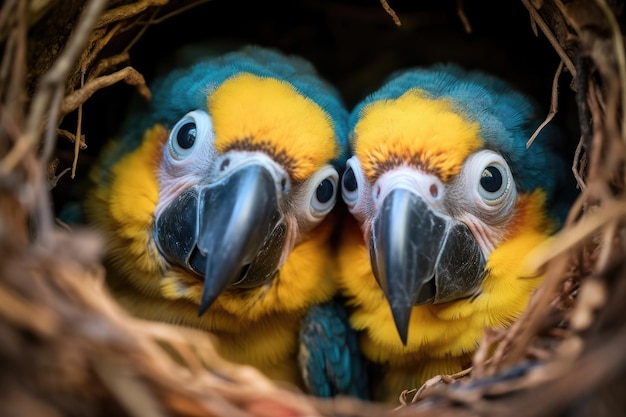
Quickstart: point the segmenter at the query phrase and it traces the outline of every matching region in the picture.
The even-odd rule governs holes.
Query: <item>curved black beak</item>
[[[391,191],[385,198],[371,228],[370,257],[374,274],[388,301],[398,333],[405,346],[407,342],[410,317],[413,306],[429,303],[439,303],[469,296],[475,293],[479,287],[484,273],[485,261],[480,249],[468,228],[463,224],[450,218],[441,216],[434,212],[420,196],[406,189],[399,188]]]
[[[274,178],[268,170],[259,165],[253,164],[239,169],[229,176],[216,188],[204,194],[200,201],[200,227],[197,245],[200,252],[206,259],[204,275],[205,279],[199,312],[200,316],[227,286],[244,280],[246,271],[241,269],[251,264],[278,223],[281,219],[278,204],[278,200]]]
[[[278,193],[274,178],[267,168],[258,164],[247,164],[235,170],[219,182],[197,186],[185,192],[163,211],[156,221],[155,238],[159,249],[166,259],[183,266],[204,277],[204,286],[198,315],[203,314],[228,285],[251,287],[265,283],[275,275],[284,241],[284,226],[280,228],[282,217],[279,210]]]

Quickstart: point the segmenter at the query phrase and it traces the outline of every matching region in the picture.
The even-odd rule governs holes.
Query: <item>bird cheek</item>
[[[166,175],[162,175],[159,181],[159,199],[154,211],[155,218],[159,216],[163,211],[166,208],[173,204],[175,200],[188,190],[199,183],[201,178],[198,176],[193,174],[189,174],[178,177]]]
[[[365,245],[365,247],[370,247],[371,239],[371,231],[373,218],[367,218],[360,225],[363,236],[363,241]]]
[[[285,238],[280,259],[279,264],[282,265],[286,262],[287,258],[292,251],[294,247],[304,239],[305,239],[307,234],[302,232],[300,228],[299,223],[293,215],[289,213],[285,213],[283,219],[285,227]]]

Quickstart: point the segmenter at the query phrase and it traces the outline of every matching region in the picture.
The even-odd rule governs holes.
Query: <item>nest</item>
[[[0,299],[0,414],[15,416],[299,416],[475,416],[618,415],[626,408],[624,385],[626,371],[626,235],[626,198],[624,191],[626,152],[626,68],[622,0],[529,0],[472,4],[460,1],[400,8],[386,2],[289,2],[275,5],[240,2],[156,0],[48,0],[34,1],[6,0],[0,9]],[[268,380],[255,369],[226,362],[215,353],[209,334],[131,318],[110,296],[104,284],[101,241],[88,230],[69,229],[55,219],[55,204],[69,197],[121,115],[117,102],[135,90],[149,98],[146,80],[155,74],[149,57],[202,33],[207,37],[238,34],[249,39],[275,40],[276,46],[308,56],[345,93],[349,105],[396,66],[445,59],[471,63],[480,59],[517,81],[526,80],[538,97],[550,104],[545,121],[564,116],[580,134],[573,143],[572,169],[581,190],[564,227],[550,247],[532,258],[546,273],[545,283],[533,296],[525,314],[508,330],[486,332],[469,371],[432,378],[418,390],[399,393],[399,406],[393,409],[348,398],[320,400]],[[467,42],[482,33],[482,39],[502,35],[515,61],[503,60],[492,44],[476,43],[468,50]],[[388,50],[383,41],[399,46]]]

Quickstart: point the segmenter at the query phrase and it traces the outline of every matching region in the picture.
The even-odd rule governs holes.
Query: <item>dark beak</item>
[[[204,287],[199,312],[200,316],[207,309],[224,289],[231,284],[236,284],[246,277],[241,268],[251,264],[278,223],[281,219],[275,183],[271,174],[264,168],[258,165],[248,165],[236,171],[209,193],[204,193],[204,198],[200,200],[200,228],[197,246],[201,254],[206,257]]]
[[[407,343],[410,317],[413,306],[429,303],[439,303],[469,296],[475,293],[479,287],[484,273],[485,261],[480,249],[468,228],[463,224],[450,218],[438,215],[430,207],[420,196],[409,190],[399,188],[391,191],[385,198],[371,228],[370,257],[374,274],[388,301],[396,327],[403,344]]]
[[[203,314],[221,293],[230,285],[249,287],[256,286],[268,281],[275,275],[284,241],[284,227],[280,227],[282,218],[279,209],[277,190],[274,178],[268,169],[258,164],[246,164],[218,182],[195,187],[185,192],[161,213],[156,222],[155,239],[162,254],[170,261],[183,266],[204,277],[204,283],[199,315]],[[252,269],[251,264],[260,264]]]

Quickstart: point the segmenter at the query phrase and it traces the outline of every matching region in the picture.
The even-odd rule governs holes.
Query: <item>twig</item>
[[[130,60],[130,56],[128,52],[122,52],[122,53],[100,60],[93,70],[89,73],[88,77],[88,81],[89,81],[99,76],[106,71],[124,62],[128,62]]]
[[[140,0],[131,4],[120,6],[114,9],[109,10],[102,14],[96,25],[96,29],[102,27],[114,22],[134,16],[153,6],[163,6],[168,4],[169,0]]]
[[[173,11],[157,18],[156,17],[159,11],[159,8],[155,8],[155,9],[147,21],[143,22],[139,19],[135,22],[128,27],[131,27],[137,24],[142,24],[143,26],[140,30],[126,46],[123,50],[121,54],[127,54],[129,51],[141,37],[150,26],[161,23],[166,20],[187,11],[211,0],[198,0],[194,2],[184,6],[180,7]]]
[[[585,190],[586,186],[585,180],[582,177],[579,172],[581,168],[579,166],[579,161],[581,161],[581,155],[584,144],[584,138],[582,135],[579,140],[578,144],[576,148],[572,167],[572,171],[577,183],[581,190]]]
[[[526,148],[530,147],[535,139],[539,134],[544,127],[552,120],[558,111],[558,91],[559,79],[562,72],[563,66],[563,61],[561,60],[558,67],[553,80],[550,111],[546,118],[531,136],[526,144]]]
[[[41,158],[37,163],[33,163],[31,170],[31,181],[38,197],[35,201],[37,208],[36,213],[38,221],[38,237],[41,243],[45,245],[52,244],[51,240],[53,235],[54,222],[50,207],[50,201],[51,197],[48,188],[43,186],[41,171],[51,158],[56,142],[56,130],[60,104],[64,94],[64,88],[57,88],[54,92],[48,117],[47,129],[45,135],[44,145]],[[27,162],[34,158],[34,153],[26,153],[25,155]]]
[[[28,300],[16,293],[14,289],[0,281],[0,315],[6,323],[7,321],[19,326],[24,327],[34,332],[48,336],[53,336],[59,329],[59,324],[55,316],[46,314],[46,307],[30,300]],[[39,320],[32,320],[33,315],[37,316]]]
[[[136,417],[165,417],[166,415],[163,411],[162,406],[156,399],[154,394],[150,390],[133,372],[120,366],[112,366],[111,363],[104,364],[95,363],[94,369],[105,385],[124,408],[128,411],[129,415]]]
[[[457,14],[462,23],[466,33],[471,34],[472,32],[472,28],[464,9],[464,0],[457,0],[457,4],[456,11],[457,9]]]
[[[48,72],[42,76],[41,82],[33,99],[24,134],[0,163],[0,174],[5,174],[12,171],[27,153],[38,143],[43,121],[51,103],[53,97],[57,91],[63,92],[66,80],[70,71],[87,42],[88,36],[95,22],[107,3],[107,0],[91,0],[87,5],[85,11],[78,22],[74,32],[61,53]],[[46,142],[54,141],[54,129],[51,137],[47,137]],[[49,154],[44,154],[43,158],[49,158]]]
[[[12,57],[14,50],[14,45],[16,41],[16,36],[14,32],[8,39],[4,46],[4,52],[2,56],[2,61],[0,64],[0,97],[5,97],[4,90],[6,86],[10,81],[8,81],[11,74],[10,64],[13,62]]]
[[[70,167],[66,168],[62,171],[62,172],[57,175],[53,175],[51,176],[53,177],[49,178],[48,183],[49,189],[52,189],[57,186],[58,182],[64,175],[68,173],[71,169]],[[66,225],[69,231],[69,226]]]
[[[5,28],[8,32],[8,26],[9,16],[11,15],[11,11],[15,6],[18,0],[6,0],[3,5],[2,9],[0,9],[0,34]]]
[[[418,389],[414,389],[403,391],[400,395],[399,402],[404,405],[412,404],[420,401],[429,396],[435,387],[439,386],[443,383],[448,385],[454,382],[458,379],[467,376],[472,370],[472,368],[467,368],[453,375],[438,375],[431,378],[424,382],[422,386]],[[413,395],[410,401],[406,400],[412,393]]]
[[[153,24],[154,20],[153,20],[160,8],[156,8],[150,17],[147,22],[143,23],[143,25],[139,31],[128,44],[123,50],[122,53],[128,54],[130,50],[143,35],[151,24]]]
[[[387,1],[388,0],[380,0],[381,4],[384,9],[392,18],[396,26],[401,26],[401,22],[395,11],[390,7]]]
[[[545,22],[541,17],[537,11],[529,2],[529,0],[522,0],[522,2],[529,12],[531,16],[531,18],[535,21],[546,37],[568,69],[570,73],[574,77],[576,77],[576,69],[569,57],[563,49],[554,35],[548,26]]]
[[[35,1],[20,1],[27,7],[26,11],[28,16],[27,22],[29,27],[33,25],[39,21],[41,17],[55,5],[59,0],[39,0]],[[15,21],[14,16],[11,12],[14,4],[19,2],[15,0],[6,0],[3,6],[7,6],[0,10],[0,42],[3,42],[6,38],[8,34],[14,27]]]
[[[13,112],[8,108],[1,105],[0,102],[0,116],[1,124],[8,137],[14,142],[20,137],[22,132],[21,128],[15,119]]]
[[[591,148],[593,151],[590,155],[590,160],[588,174],[588,181],[594,181],[600,177],[601,169],[606,166],[602,162],[601,158],[605,153],[604,149],[605,141],[604,143],[605,120],[602,116],[601,104],[596,93],[596,87],[590,78],[587,85],[588,92],[587,96],[591,117],[593,128]]]
[[[180,14],[198,6],[203,3],[207,3],[212,0],[198,0],[194,2],[184,6],[180,7],[173,11],[157,18],[150,18],[148,24],[159,24],[166,20],[170,19],[170,18]]]
[[[72,164],[72,168],[71,177],[73,180],[75,177],[77,164],[80,151],[80,145],[81,141],[79,140],[74,142],[74,156]],[[82,102],[78,107],[76,135],[77,138],[81,138],[83,105]],[[81,70],[81,89],[84,85],[85,75],[85,71],[84,66]]]
[[[608,6],[605,0],[595,0],[602,11],[608,23],[611,30],[614,50],[621,87],[621,106],[622,114],[621,119],[622,125],[621,130],[624,140],[626,140],[626,58],[624,48],[624,38],[614,14]]]
[[[82,104],[86,102],[94,93],[101,89],[112,85],[122,80],[128,84],[136,86],[140,94],[148,100],[151,100],[151,93],[145,82],[144,77],[132,67],[128,66],[114,73],[98,77],[87,82],[83,87],[69,95],[65,98],[61,107],[61,115],[63,116],[78,108]]]
[[[577,224],[562,230],[551,240],[536,249],[537,250],[529,255],[529,266],[534,269],[538,270],[554,258],[559,256],[579,245],[590,236],[594,233],[612,223],[626,218],[626,203],[617,201],[607,201],[596,212],[587,215],[585,219]]]
[[[619,226],[621,223],[620,219],[615,219],[608,223],[604,228],[599,245],[603,250],[599,254],[593,269],[596,274],[600,274],[604,271],[606,271],[610,264],[611,256],[615,248],[614,241],[619,235]]]
[[[559,288],[564,279],[564,272],[570,259],[566,256],[553,255],[550,263],[546,271],[543,283],[531,299],[523,315],[515,324],[520,323],[516,328],[515,343],[510,343],[508,354],[498,365],[501,366],[509,366],[519,362],[523,358],[528,347],[536,337],[546,317],[546,312],[548,311],[554,297],[559,294]],[[513,338],[508,339],[512,342]]]
[[[24,88],[25,79],[27,32],[26,13],[27,11],[25,2],[20,2],[16,5],[17,23],[16,29],[9,37],[9,42],[4,59],[9,59],[3,69],[2,79],[7,83],[2,87],[5,87],[7,92],[3,91],[1,96],[4,101],[6,108],[4,115],[11,115],[12,121],[21,125],[24,115],[24,96],[22,92]],[[11,138],[15,141],[18,136]]]
[[[561,414],[563,410],[572,409],[585,410],[585,400],[597,393],[598,388],[614,381],[620,381],[619,376],[626,358],[626,351],[623,347],[626,342],[626,332],[621,328],[615,333],[607,334],[602,341],[594,349],[584,353],[574,364],[571,360],[566,360],[549,365],[542,374],[542,379],[534,387],[510,398],[507,402],[509,410],[503,410],[499,415],[549,416]],[[609,410],[619,413],[620,408],[614,408],[616,404],[602,403]],[[618,401],[619,397],[613,396],[612,399]],[[578,382],[573,385],[572,381]]]
[[[93,32],[89,42],[92,46],[84,51],[80,61],[82,68],[85,70],[91,66],[93,62],[104,47],[108,44],[115,34],[116,34],[122,29],[123,25],[122,23],[118,23],[111,29],[107,31],[102,35],[105,29],[98,29]],[[87,79],[92,79],[95,75],[90,74]]]
[[[500,359],[500,356],[503,356],[504,346],[514,333],[514,327],[519,326],[521,321],[518,320],[509,327],[506,332],[498,329],[486,328],[483,334],[483,336],[473,356],[472,360],[473,376],[480,379],[488,375],[490,371],[488,371],[488,363],[492,363],[491,367],[495,367],[493,362],[497,363]],[[494,351],[494,345],[499,348]],[[497,355],[499,351],[502,351],[501,355]]]
[[[57,134],[65,137],[73,143],[76,141],[76,136],[72,133],[66,130],[62,129],[57,129]],[[87,149],[87,146],[84,140],[84,135],[81,135],[81,137],[79,141],[81,145],[79,145],[81,150]]]

